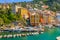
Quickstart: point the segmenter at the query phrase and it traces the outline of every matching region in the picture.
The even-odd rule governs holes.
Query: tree
[[[4,24],[4,22],[2,18],[0,18],[0,26]]]
[[[33,0],[34,5],[35,4],[38,4],[41,5],[38,3],[42,1],[45,5],[48,5],[50,10],[55,11],[60,11],[60,0]]]
[[[21,2],[21,6],[23,7],[26,7],[26,2]]]

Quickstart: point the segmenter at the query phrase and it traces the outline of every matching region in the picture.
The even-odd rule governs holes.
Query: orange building
[[[43,14],[40,14],[40,22],[42,25],[45,24],[45,21],[43,17]]]
[[[45,20],[42,18],[40,18],[40,20],[41,24],[45,24]]]

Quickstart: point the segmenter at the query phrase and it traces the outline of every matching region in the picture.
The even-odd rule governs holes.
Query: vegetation
[[[26,20],[23,19],[20,13],[15,14],[15,13],[12,12],[12,8],[7,9],[6,7],[6,9],[0,8],[0,26],[5,25],[3,24],[7,25],[5,24],[10,24],[10,23],[18,21],[19,22],[23,24],[21,25],[26,25]]]
[[[33,0],[33,2],[22,2],[20,3],[22,7],[26,7],[26,4],[29,4],[29,8],[31,5],[31,9],[32,8],[44,9],[40,6],[44,5],[48,5],[50,7],[47,9],[54,11],[59,11],[60,9],[60,0]],[[25,25],[26,23],[25,19],[22,18],[20,14],[17,14],[17,15],[14,13],[13,13],[11,8],[8,9],[4,9],[0,8],[0,25],[7,24],[8,24],[15,21],[20,21],[22,24],[24,22]],[[10,4],[10,6],[11,6],[11,5]]]
[[[25,7],[26,7],[26,4],[30,4],[28,5],[31,6],[33,8],[44,9],[40,6],[44,5],[48,5],[50,7],[47,9],[54,11],[60,11],[60,0],[34,0],[31,2],[21,2],[22,6]]]
[[[34,4],[39,4],[40,5],[41,3],[40,2],[43,2],[43,4],[42,5],[48,5],[50,10],[52,10],[52,11],[60,11],[60,0],[33,0],[33,2]],[[40,3],[40,4],[39,3]]]
[[[12,12],[11,8],[7,9],[4,9],[0,8],[0,25],[7,24],[8,24],[15,21],[19,19],[15,13],[12,13]]]
[[[2,21],[0,23],[4,24],[4,23],[8,23],[6,24],[10,23],[10,19],[9,21],[7,14],[8,15],[6,11],[2,9],[0,9],[0,17],[2,18],[0,18]],[[2,22],[3,20],[3,23]],[[1,25],[2,24],[0,24],[0,25]]]

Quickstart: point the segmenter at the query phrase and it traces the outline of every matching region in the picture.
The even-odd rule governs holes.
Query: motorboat
[[[55,38],[58,40],[60,40],[60,36],[59,36]]]
[[[60,24],[57,24],[57,27],[60,27]]]

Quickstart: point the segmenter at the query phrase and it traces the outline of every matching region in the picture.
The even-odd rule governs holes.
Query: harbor
[[[31,35],[32,37],[32,35],[36,35],[40,33],[37,32],[33,32],[35,33],[25,33],[19,34],[15,34],[11,35],[13,34],[4,35],[0,35],[0,38],[12,38],[19,37],[23,37]]]
[[[0,40],[60,40],[60,0],[0,0]]]
[[[25,33],[21,34],[17,34],[11,35],[12,34],[6,35],[5,35],[2,37],[0,34],[0,38],[1,36],[2,38],[1,37],[0,40],[37,40],[35,39],[41,40],[39,39],[44,40],[56,40],[57,37],[60,36],[60,30],[59,32],[60,28],[54,28],[52,29],[48,29],[47,31],[43,32],[40,33],[40,34],[36,32],[32,33],[28,33],[24,34]],[[30,34],[32,35],[29,35]]]

